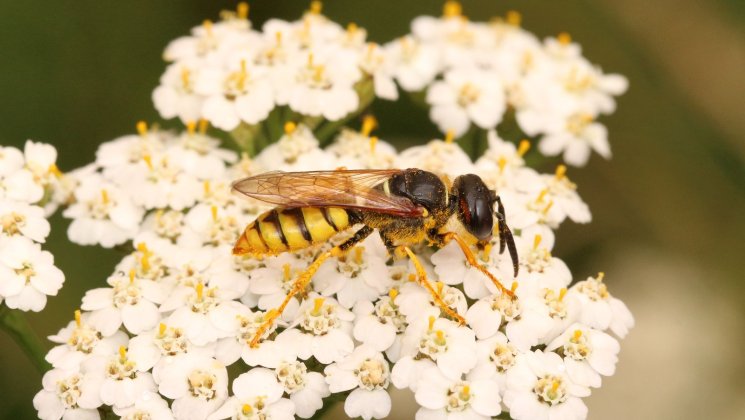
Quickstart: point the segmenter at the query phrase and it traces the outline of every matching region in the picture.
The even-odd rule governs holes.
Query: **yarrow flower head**
[[[64,176],[56,166],[57,151],[53,146],[28,140],[23,151],[10,147],[0,147],[0,278],[0,302],[12,309],[39,312],[46,306],[48,296],[56,296],[64,281],[64,275],[54,264],[54,257],[50,252],[42,250],[41,245],[50,233],[50,225],[46,218],[52,213],[64,199],[61,192]]]
[[[586,418],[585,398],[615,372],[620,342],[635,322],[627,307],[609,293],[602,274],[579,282],[555,250],[556,230],[563,222],[589,223],[591,215],[563,163],[546,175],[528,166],[535,150],[549,156],[563,154],[567,165],[584,165],[591,149],[610,157],[605,130],[596,120],[615,109],[614,97],[626,89],[624,77],[606,74],[583,58],[579,46],[565,35],[542,41],[521,27],[516,11],[488,23],[468,21],[457,2],[447,1],[442,17],[419,17],[412,22],[411,33],[382,46],[368,41],[366,31],[353,23],[343,27],[323,15],[321,2],[314,2],[298,21],[269,20],[259,29],[250,24],[248,5],[243,3],[216,22],[207,21],[169,44],[163,56],[169,63],[152,98],[162,118],[180,118],[184,130],[165,130],[139,122],[134,133],[100,144],[93,163],[63,176],[55,167],[53,149],[30,142],[24,150],[0,148],[0,298],[7,307],[39,311],[61,287],[63,276],[41,245],[49,233],[48,213],[61,204],[70,223],[67,236],[73,243],[113,248],[123,254],[108,278],[86,293],[72,321],[49,339],[57,344],[45,357],[52,366],[33,402],[41,419],[92,418],[115,414],[123,418],[224,419],[310,418],[335,401],[343,401],[346,415],[368,419],[395,416],[389,386],[410,390],[419,406],[416,419],[487,419],[508,413],[514,419]],[[321,171],[341,179],[347,172],[417,167],[443,182],[449,218],[443,226],[428,223],[436,209],[417,204],[421,218],[375,214],[394,224],[397,234],[362,236],[366,197],[342,203],[349,211],[311,202],[271,208],[314,187],[332,189],[326,194],[347,197],[356,185],[322,185],[306,171]],[[374,98],[397,99],[399,87],[425,106],[444,136],[401,151],[373,134],[379,122],[366,111]],[[305,171],[310,184],[262,184],[253,198],[235,180],[273,171]],[[482,181],[494,207],[475,214],[454,180],[465,173]],[[390,180],[366,186],[396,205],[398,197]],[[241,151],[220,144],[226,131]],[[275,173],[259,179],[279,180],[298,175]],[[467,153],[461,146],[467,137],[476,146]]]

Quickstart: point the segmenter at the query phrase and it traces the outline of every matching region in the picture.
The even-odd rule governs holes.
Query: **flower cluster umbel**
[[[316,2],[299,22],[268,21],[261,32],[252,31],[245,4],[218,23],[207,22],[167,47],[166,58],[172,61],[153,97],[162,116],[178,116],[188,125],[184,132],[160,131],[139,123],[137,132],[100,145],[94,163],[69,173],[69,238],[75,243],[120,248],[127,252],[102,287],[88,291],[73,320],[50,339],[58,344],[46,355],[52,366],[33,402],[41,419],[95,418],[112,413],[128,419],[273,419],[310,418],[332,400],[342,400],[349,417],[382,418],[391,414],[390,386],[413,391],[418,404],[417,419],[488,419],[508,410],[513,419],[586,418],[585,397],[614,371],[620,342],[635,322],[625,305],[610,294],[602,273],[577,282],[564,262],[552,254],[556,228],[567,219],[586,224],[592,217],[562,163],[546,175],[526,166],[524,158],[532,146],[527,139],[515,144],[500,137],[495,128],[508,104],[516,110],[521,127],[526,120],[565,118],[560,113],[591,101],[594,114],[609,112],[610,91],[595,83],[605,77],[592,65],[581,90],[571,90],[560,76],[585,62],[572,42],[550,39],[543,44],[518,27],[515,14],[492,24],[473,24],[461,16],[458,3],[448,2],[443,18],[417,18],[413,34],[382,47],[365,43],[364,31],[352,24],[345,30],[321,15]],[[502,197],[519,256],[519,274],[515,278],[510,257],[500,253],[499,237],[473,251],[479,260],[518,297],[503,295],[480,271],[470,265],[455,242],[438,249],[421,244],[413,247],[434,285],[432,294],[420,285],[412,262],[391,256],[377,234],[322,263],[306,289],[293,298],[270,328],[263,328],[299,276],[322,253],[350,236],[351,231],[297,252],[262,257],[232,255],[231,249],[244,227],[268,206],[230,194],[231,181],[269,170],[300,171],[340,168],[356,169],[417,167],[447,178],[474,172]],[[360,82],[369,82],[378,96],[395,98],[395,80],[407,91],[427,91],[433,118],[449,135],[398,153],[392,145],[371,135],[376,121],[366,117],[358,130],[342,129],[328,147],[321,147],[317,128],[360,111]],[[207,131],[208,122],[224,131],[266,124],[271,142],[253,157],[223,148]],[[474,161],[455,143],[463,117],[488,133],[487,150]],[[547,108],[528,93],[531,88],[555,93],[556,108]],[[433,293],[467,321],[463,325],[449,318],[434,301]],[[542,144],[554,133],[541,124]]]
[[[59,193],[62,175],[56,165],[57,151],[53,146],[28,140],[23,151],[13,147],[0,147],[0,304],[5,303],[9,308],[24,311],[41,311],[46,305],[48,295],[56,295],[64,281],[64,275],[54,264],[54,258],[50,252],[42,250],[40,244],[44,243],[50,232],[50,225],[46,217],[55,211],[63,194]]]

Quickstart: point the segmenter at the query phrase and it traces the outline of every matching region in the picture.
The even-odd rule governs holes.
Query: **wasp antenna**
[[[513,265],[514,272],[514,276],[517,277],[519,270],[519,261],[517,252],[516,247],[512,233],[508,226],[504,223],[504,230],[503,235],[505,238],[506,243]]]
[[[504,252],[506,243],[505,238],[504,230],[506,225],[504,221],[504,217],[502,213],[497,212],[496,214],[498,221],[498,229],[500,246],[499,251],[500,255]]]
[[[504,252],[506,243],[505,240],[505,235],[504,231],[507,226],[506,223],[506,217],[504,208],[500,198],[494,190],[494,200],[498,205],[496,214],[498,221],[498,228],[500,240],[500,248],[499,253],[501,254]]]
[[[507,224],[505,210],[500,197],[497,194],[495,199],[498,206],[496,214],[498,221],[498,227],[500,239],[500,254],[503,253],[506,245],[510,255],[513,264],[514,276],[517,277],[519,270],[519,260],[513,235]]]

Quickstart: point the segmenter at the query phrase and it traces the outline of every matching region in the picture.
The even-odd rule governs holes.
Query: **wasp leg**
[[[274,322],[281,314],[294,296],[305,291],[313,276],[317,271],[326,259],[332,256],[337,256],[342,254],[355,245],[363,240],[373,232],[373,229],[368,226],[363,226],[350,238],[341,244],[319,255],[308,268],[295,279],[290,289],[282,303],[278,307],[267,312],[264,322],[259,326],[249,344],[253,348],[257,347],[264,333],[271,327]]]
[[[418,258],[408,246],[403,246],[401,247],[411,260],[416,268],[419,283],[431,294],[436,304],[452,318],[458,321],[462,326],[466,323],[465,319],[451,308],[442,298],[427,277],[426,272]]]
[[[510,290],[504,287],[498,279],[483,265],[479,263],[467,243],[455,232],[449,232],[442,235],[441,236],[443,243],[448,243],[452,238],[457,242],[465,256],[469,264],[480,271],[490,279],[495,286],[497,286],[501,293],[506,294],[514,299],[515,297],[514,293]]]

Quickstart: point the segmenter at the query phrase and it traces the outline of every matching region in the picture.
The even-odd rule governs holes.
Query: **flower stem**
[[[283,134],[283,107],[275,107],[270,113],[264,123],[267,129],[267,135],[268,144],[271,144],[277,141]]]
[[[51,367],[45,359],[46,350],[38,336],[33,330],[22,312],[11,309],[4,305],[0,305],[0,326],[11,336],[38,370],[43,373]]]
[[[258,151],[258,147],[262,138],[264,137],[261,124],[249,125],[245,123],[242,123],[230,132],[230,135],[241,151],[248,153],[251,157],[255,156]]]

